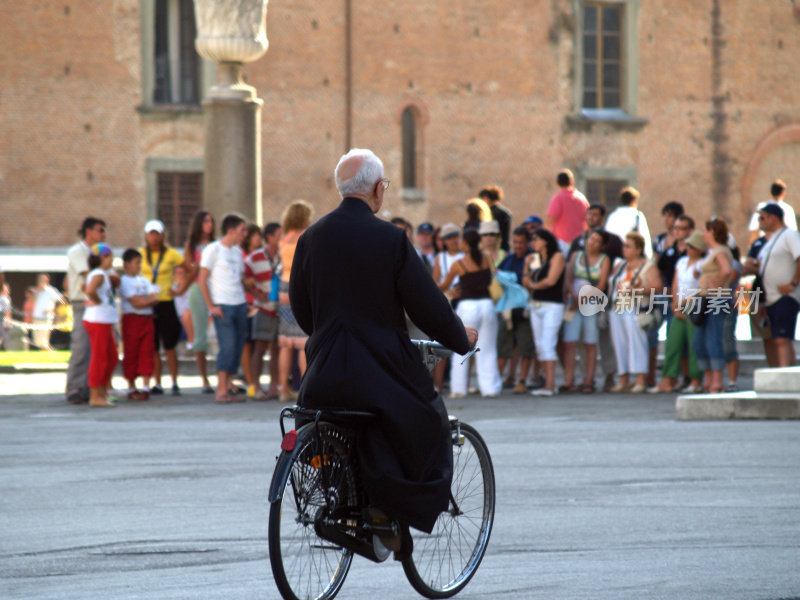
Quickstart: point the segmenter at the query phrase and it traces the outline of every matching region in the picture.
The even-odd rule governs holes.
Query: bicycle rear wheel
[[[452,427],[454,468],[451,490],[452,498],[450,507],[438,517],[431,534],[413,531],[413,554],[403,562],[404,571],[412,587],[423,596],[430,598],[447,598],[456,594],[464,588],[477,570],[487,548],[493,522],[495,501],[495,486],[492,462],[485,442],[474,428],[464,423],[454,423]]]
[[[286,472],[282,467],[289,467],[288,476],[282,486],[278,499],[271,504],[269,519],[269,555],[274,578],[284,600],[333,599],[341,588],[352,562],[353,552],[319,537],[316,532],[314,522],[319,510],[326,506],[326,495],[334,500],[335,505],[356,504],[357,495],[353,471],[349,461],[348,440],[340,430],[326,423],[319,423],[319,441],[314,424],[307,424],[298,430],[294,453],[283,452],[276,466],[274,477]],[[280,461],[290,461],[289,465],[282,465]],[[323,477],[323,462],[327,477]]]

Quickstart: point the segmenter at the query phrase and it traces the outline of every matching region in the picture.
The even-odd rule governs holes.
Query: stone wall
[[[636,128],[597,122],[588,128],[572,123],[576,2],[568,0],[445,0],[441,2],[352,2],[352,128],[347,132],[345,0],[301,0],[291,3],[271,2],[268,17],[269,52],[244,70],[262,99],[264,219],[273,220],[294,197],[314,202],[318,216],[337,204],[332,170],[347,144],[373,148],[384,160],[391,183],[385,206],[385,216],[403,215],[415,222],[464,221],[463,202],[488,182],[502,185],[515,218],[544,212],[559,167],[633,167],[652,230],[660,230],[660,206],[670,200],[682,201],[698,220],[721,213],[731,220],[741,244],[750,207],[766,196],[769,181],[780,176],[789,184],[789,201],[800,194],[800,81],[796,76],[800,42],[800,25],[789,2],[739,2],[683,0],[639,3],[638,116],[647,122]],[[148,211],[145,165],[148,158],[199,158],[203,153],[202,113],[142,112],[141,3],[135,0],[75,0],[59,3],[34,0],[0,4],[4,34],[0,38],[0,245],[68,245],[82,217],[93,213],[109,221],[111,242],[118,246],[137,244]],[[401,199],[401,113],[410,104],[420,114],[419,169],[426,200],[416,203]]]

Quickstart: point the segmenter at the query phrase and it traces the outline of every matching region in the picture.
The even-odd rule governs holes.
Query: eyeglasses
[[[691,229],[687,226],[684,226],[676,225],[672,228],[680,230],[688,230]]]
[[[106,231],[107,230],[103,227],[99,227],[101,228],[95,228],[94,230],[100,233],[105,233]]]
[[[386,178],[383,178],[379,180],[379,181],[385,191],[389,186],[390,182],[390,180]]]

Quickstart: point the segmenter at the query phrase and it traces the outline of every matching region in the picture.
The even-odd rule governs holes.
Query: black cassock
[[[430,533],[437,516],[447,508],[452,474],[452,449],[446,410],[416,347],[410,343],[404,313],[429,336],[462,355],[470,349],[463,325],[430,276],[402,229],[377,218],[363,200],[345,197],[340,206],[306,230],[299,240],[291,271],[290,300],[297,321],[310,336],[306,346],[308,366],[298,395],[301,407],[337,407],[376,412],[380,419],[365,429],[357,444],[362,476],[371,504],[416,528]]]

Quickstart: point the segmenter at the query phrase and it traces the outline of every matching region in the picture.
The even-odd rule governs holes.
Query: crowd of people
[[[778,179],[772,184],[770,198],[757,206],[750,224],[750,247],[743,256],[725,220],[716,216],[698,224],[679,202],[670,201],[661,208],[663,231],[653,236],[645,214],[639,209],[640,193],[632,186],[620,191],[619,204],[609,214],[603,204],[593,204],[576,188],[573,174],[565,169],[556,176],[557,193],[551,198],[544,216],[530,215],[514,227],[511,214],[503,205],[503,190],[491,185],[466,203],[464,225],[449,222],[439,227],[424,222],[415,229],[402,217],[391,221],[405,230],[440,289],[447,295],[464,324],[480,331],[480,351],[473,365],[454,358],[449,369],[450,398],[472,393],[494,398],[504,386],[515,392],[549,397],[557,393],[596,392],[663,393],[667,392],[712,393],[738,390],[737,316],[749,312],[753,337],[762,339],[769,366],[787,366],[795,364],[793,343],[800,301],[800,242],[794,210],[785,200],[786,185]],[[666,322],[665,358],[660,382],[657,377],[658,333]],[[441,391],[447,383],[444,364],[434,371],[435,386]],[[559,386],[555,377],[560,363],[564,379]],[[599,369],[605,378],[601,387],[594,382]],[[473,367],[478,388],[469,386]],[[746,285],[740,285],[742,277],[751,275]]]
[[[67,401],[76,404],[88,402],[92,406],[114,406],[108,395],[113,373],[118,361],[118,338],[122,345],[122,373],[128,384],[127,399],[141,401],[167,392],[162,385],[162,356],[171,380],[170,394],[182,395],[178,380],[179,361],[176,348],[183,335],[186,339],[186,348],[194,354],[204,393],[215,394],[216,402],[229,403],[250,399],[295,402],[296,394],[289,383],[293,359],[297,361],[301,374],[306,364],[303,352],[306,336],[294,319],[288,299],[289,274],[297,240],[313,219],[313,207],[301,199],[285,208],[282,223],[271,222],[262,228],[233,213],[223,216],[218,237],[215,216],[200,210],[193,218],[183,251],[166,244],[164,222],[150,219],[143,228],[144,244],[138,248],[127,248],[122,254],[122,272],[112,268],[113,250],[106,242],[106,223],[101,219],[87,216],[79,231],[81,240],[69,249],[66,293],[74,311],[66,389]],[[208,370],[209,330],[212,322],[219,348],[216,358],[217,386],[212,388]],[[269,352],[269,386],[264,390],[260,385],[265,353]],[[246,385],[235,384],[234,376],[241,371]]]
[[[544,216],[530,215],[515,224],[499,186],[487,186],[465,204],[464,223],[422,224],[415,228],[401,216],[390,221],[405,231],[426,269],[466,326],[478,330],[480,352],[468,362],[456,357],[433,370],[435,388],[455,398],[474,393],[493,398],[509,387],[514,394],[530,393],[537,396],[582,392],[717,392],[737,390],[738,364],[735,330],[738,313],[749,312],[753,337],[762,339],[769,366],[794,365],[793,341],[800,302],[800,240],[794,210],[785,200],[786,186],[778,179],[771,185],[771,197],[758,205],[749,224],[751,246],[743,256],[723,218],[714,217],[697,224],[680,202],[667,202],[661,210],[663,231],[654,236],[639,203],[640,193],[630,186],[620,191],[619,204],[609,214],[603,204],[593,204],[576,188],[572,173],[565,169],[554,179],[559,191],[551,198]],[[54,304],[71,302],[74,322],[66,389],[68,402],[111,407],[108,390],[118,359],[118,339],[123,343],[122,373],[128,385],[127,398],[140,401],[162,393],[162,356],[171,380],[170,394],[180,395],[176,347],[183,334],[195,358],[204,393],[215,394],[217,403],[231,403],[248,399],[297,401],[290,379],[292,369],[306,370],[306,334],[295,319],[289,301],[290,273],[299,238],[313,221],[313,205],[298,199],[285,208],[281,221],[258,227],[235,213],[223,216],[218,233],[215,216],[204,210],[195,214],[183,249],[166,245],[164,223],[155,219],[144,224],[144,245],[123,251],[121,273],[112,268],[113,254],[102,218],[87,217],[79,230],[81,240],[69,249],[64,297],[42,275],[28,297],[31,321],[51,324]],[[216,389],[211,386],[207,362],[211,322],[218,341]],[[667,322],[662,378],[658,382],[656,362],[660,328]],[[47,326],[34,333],[36,346],[49,347]],[[269,383],[266,390],[260,384],[265,356],[269,356]],[[426,336],[408,320],[410,337]],[[234,375],[242,371],[245,387],[234,384]],[[740,286],[742,276],[754,275],[752,285]],[[556,380],[558,364],[564,373],[560,385]]]

